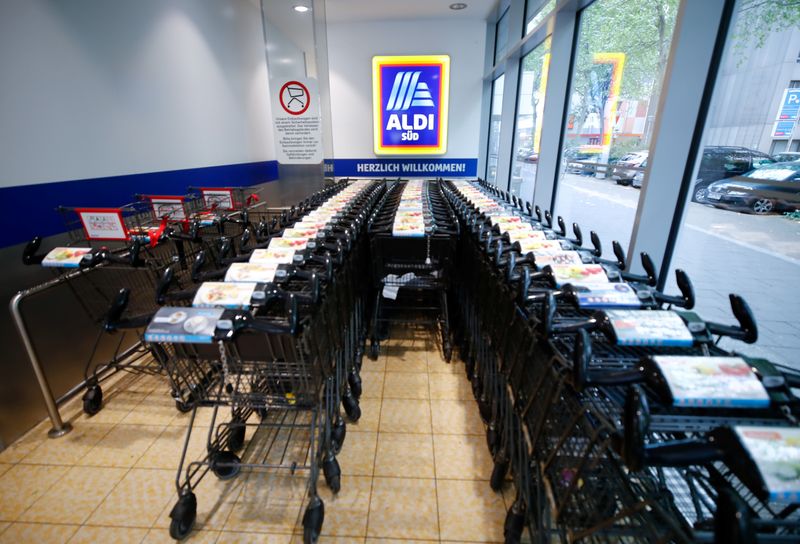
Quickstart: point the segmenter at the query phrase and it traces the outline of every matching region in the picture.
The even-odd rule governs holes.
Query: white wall
[[[482,93],[482,70],[484,59],[485,22],[480,20],[431,19],[419,21],[372,21],[352,23],[329,23],[327,29],[332,111],[334,158],[374,158],[373,148],[371,60],[374,55],[449,54],[451,58],[448,149],[444,157],[457,158],[477,158],[479,154],[481,97]]]
[[[0,11],[0,186],[16,185],[269,160],[274,157],[261,17],[258,3],[251,0],[1,0]]]

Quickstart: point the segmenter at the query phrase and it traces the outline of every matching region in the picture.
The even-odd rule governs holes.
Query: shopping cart
[[[386,331],[392,322],[413,322],[439,325],[444,359],[450,361],[452,351],[447,294],[458,231],[458,226],[438,181],[392,182],[369,224],[371,269],[373,282],[374,304],[372,315],[370,356],[377,359],[380,348],[380,338],[388,335]],[[434,320],[421,321],[417,314],[421,311],[435,314]]]

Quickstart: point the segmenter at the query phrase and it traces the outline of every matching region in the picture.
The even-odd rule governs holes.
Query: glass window
[[[774,162],[767,154],[785,153],[778,160],[791,161],[792,130],[775,122],[781,115],[786,89],[796,88],[800,66],[784,54],[785,44],[800,40],[800,28],[780,17],[774,18],[779,2],[741,3],[731,29],[706,120],[703,142],[676,246],[671,261],[667,290],[675,290],[674,269],[684,269],[691,279],[696,293],[696,311],[706,320],[727,324],[736,324],[728,299],[729,292],[744,297],[754,314],[758,330],[758,341],[751,345],[723,338],[722,347],[800,368],[800,323],[797,318],[797,309],[800,305],[800,221],[784,214],[800,209],[800,162]]]
[[[618,239],[625,248],[629,242],[637,209],[644,162],[647,157],[663,77],[667,62],[679,0],[597,0],[579,14],[579,29],[562,154],[563,164],[557,190],[555,212],[567,220],[596,230],[602,241],[605,255],[611,255],[611,242]],[[609,220],[598,221],[601,216]]]
[[[525,32],[526,34],[530,32],[543,20],[551,13],[555,6],[557,0],[528,0],[526,6],[526,27]]]
[[[510,185],[510,191],[528,200],[532,198],[538,162],[541,137],[541,127],[550,57],[550,41],[549,37],[523,58],[520,65],[520,74],[516,116]]]
[[[503,57],[507,49],[508,44],[509,24],[509,11],[507,8],[506,10],[498,21],[496,25],[495,51],[494,54],[494,64],[496,65],[499,59]]]
[[[486,181],[494,184],[496,180],[499,153],[501,120],[503,91],[504,83],[504,73],[494,80],[492,86],[491,112],[490,116],[487,160]]]

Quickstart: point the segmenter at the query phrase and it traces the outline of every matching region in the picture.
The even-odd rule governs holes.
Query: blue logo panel
[[[374,145],[376,154],[441,154],[446,151],[447,131],[447,116],[449,85],[449,57],[445,55],[428,56],[373,57],[373,81]]]

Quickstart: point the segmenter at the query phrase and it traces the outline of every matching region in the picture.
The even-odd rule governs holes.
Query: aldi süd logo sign
[[[420,56],[373,56],[374,152],[379,155],[418,154],[441,154],[446,153],[450,59],[448,55],[424,55]]]

